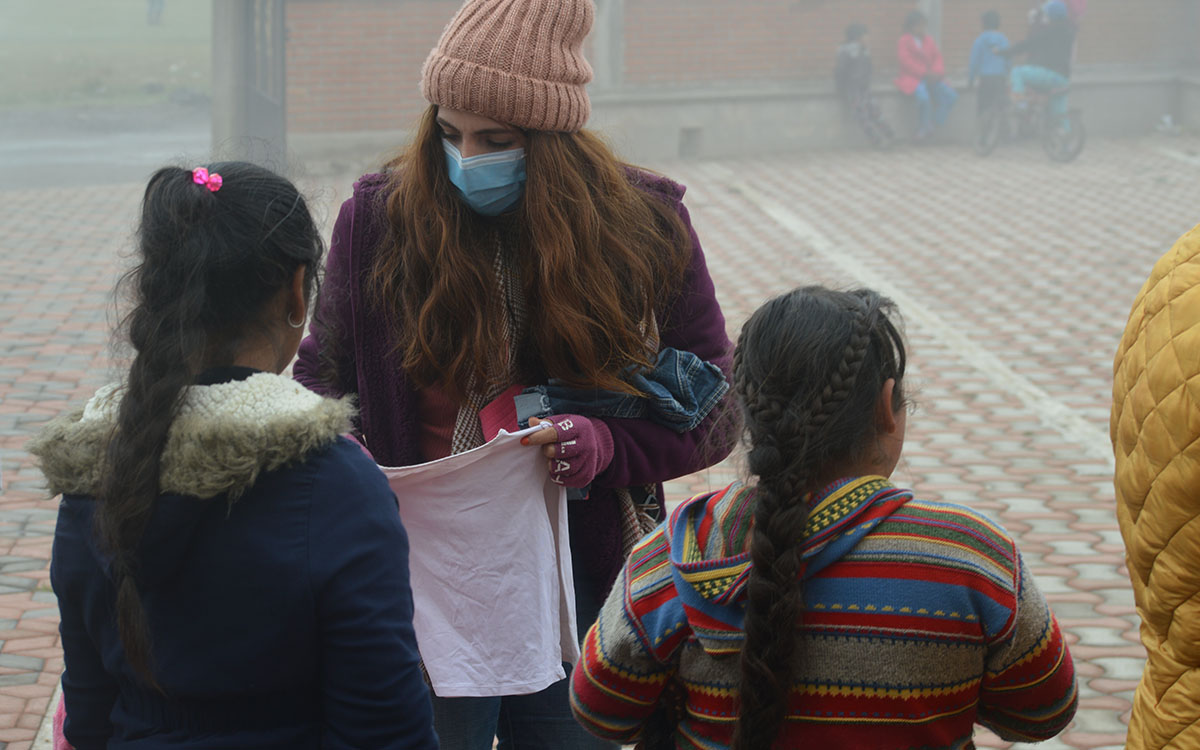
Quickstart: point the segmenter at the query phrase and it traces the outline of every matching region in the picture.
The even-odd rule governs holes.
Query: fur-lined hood
[[[259,475],[303,460],[307,455],[332,443],[350,428],[355,409],[348,399],[336,400],[319,396],[285,376],[258,372],[241,381],[191,386],[171,427],[162,459],[160,487],[162,492],[207,499],[226,494],[232,502],[254,484]],[[123,390],[114,384],[100,389],[84,408],[51,421],[27,447],[37,457],[52,494],[94,495],[98,489],[103,456],[114,426]]]

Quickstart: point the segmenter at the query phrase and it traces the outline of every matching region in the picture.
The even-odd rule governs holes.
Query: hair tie
[[[204,167],[197,167],[192,172],[193,180],[195,184],[202,185],[212,192],[216,192],[221,188],[223,181],[221,175],[215,172],[211,173]]]

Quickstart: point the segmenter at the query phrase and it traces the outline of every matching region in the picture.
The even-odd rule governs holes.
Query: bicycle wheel
[[[1039,120],[1036,112],[1030,112],[1031,104],[1026,103],[1025,107],[1012,107],[1010,110],[1008,127],[1013,139],[1018,140],[1028,139],[1036,133]]]
[[[1005,127],[1006,115],[1004,109],[999,107],[992,107],[980,115],[978,123],[974,149],[980,157],[985,157],[991,154],[999,144]]]
[[[1069,163],[1078,157],[1084,148],[1086,141],[1086,130],[1083,124],[1081,114],[1078,110],[1073,110],[1056,121],[1048,119],[1045,126],[1042,139],[1043,148],[1048,157],[1055,161],[1062,163]]]

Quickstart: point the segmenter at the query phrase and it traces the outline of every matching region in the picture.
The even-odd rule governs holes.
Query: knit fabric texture
[[[448,25],[424,65],[421,88],[423,96],[434,105],[479,114],[505,124],[538,131],[576,132],[583,127],[590,114],[590,103],[585,86],[592,78],[592,69],[582,55],[582,45],[594,22],[593,0],[468,0]]]
[[[983,723],[1008,740],[1043,740],[1061,731],[1072,718],[1077,699],[1072,660],[1055,619],[1022,563],[1011,538],[991,521],[965,507],[920,501],[877,476],[838,481],[813,499],[803,546],[805,611],[799,628],[794,676],[778,747],[971,748],[974,723]],[[586,636],[581,663],[573,674],[572,705],[578,720],[594,734],[627,742],[636,740],[669,681],[678,679],[686,692],[686,715],[677,728],[675,748],[729,748],[736,719],[745,591],[752,564],[749,553],[755,490],[737,484],[684,503],[663,526],[636,546],[598,618]]]

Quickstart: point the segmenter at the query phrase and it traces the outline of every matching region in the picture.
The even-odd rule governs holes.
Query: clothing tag
[[[515,398],[520,395],[526,386],[514,385],[485,406],[478,412],[482,428],[484,442],[492,441],[502,429],[513,434],[520,429],[518,425]]]

